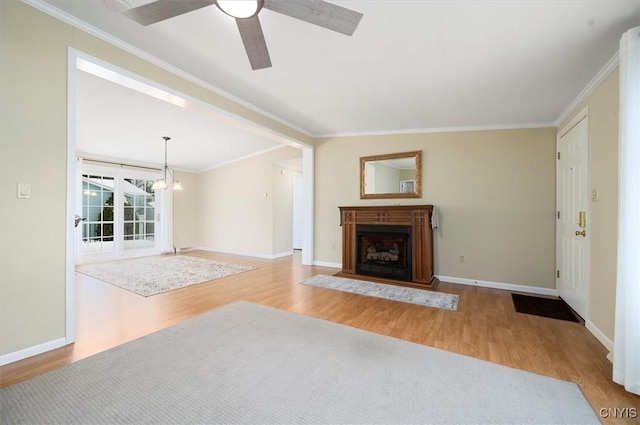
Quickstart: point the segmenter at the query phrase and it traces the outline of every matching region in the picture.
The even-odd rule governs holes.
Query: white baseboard
[[[281,258],[289,256],[291,256],[294,254],[293,250],[291,251],[286,251],[278,254],[274,254],[271,256],[273,260],[274,259]]]
[[[337,263],[318,261],[314,261],[312,265],[326,267],[342,269],[342,265],[341,263]]]
[[[55,340],[40,344],[10,353],[5,354],[0,356],[0,366],[15,362],[30,357],[68,345],[64,337]]]
[[[258,258],[271,260],[293,255],[293,251],[287,251],[282,253],[274,254],[253,253],[249,252],[241,251],[225,250],[206,247],[197,247],[194,249],[201,250],[211,252],[215,252],[219,253],[235,255]]]
[[[553,296],[558,296],[557,290],[548,288],[536,287],[524,285],[488,281],[473,279],[452,277],[448,276],[442,276],[438,275],[437,277],[441,282],[445,282],[490,288],[497,289],[535,294]]]
[[[607,357],[609,360],[613,360],[610,358],[613,348],[613,341],[606,336],[592,321],[586,320],[585,322],[585,326],[604,346],[610,353]]]
[[[198,248],[190,247],[177,247],[176,250],[176,252],[180,253],[184,252],[188,252],[196,250]]]

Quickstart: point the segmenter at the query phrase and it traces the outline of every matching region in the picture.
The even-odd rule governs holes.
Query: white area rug
[[[576,384],[527,372],[322,320],[243,301],[238,301],[179,324],[45,374],[0,390],[2,425],[24,423],[57,424],[463,424],[599,424],[598,417]]]
[[[304,280],[299,283],[315,286],[382,298],[449,310],[457,310],[459,296],[455,294],[449,294],[426,290],[372,282],[326,275],[316,275],[312,277]]]
[[[255,269],[254,267],[227,263],[184,255],[178,256],[158,256],[83,265],[76,268],[78,272],[95,278],[146,297],[200,283]]]

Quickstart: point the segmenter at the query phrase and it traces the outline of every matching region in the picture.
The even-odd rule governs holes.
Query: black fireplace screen
[[[411,226],[387,225],[356,225],[357,254],[356,273],[385,278],[410,281],[411,277]]]

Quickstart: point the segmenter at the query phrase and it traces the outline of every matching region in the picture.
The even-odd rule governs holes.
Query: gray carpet
[[[299,282],[303,284],[338,290],[353,293],[409,303],[455,311],[457,307],[459,299],[458,295],[395,285],[372,282],[356,279],[352,279],[326,275],[316,275]]]
[[[189,424],[194,423],[295,424],[596,424],[600,421],[576,384],[526,372],[325,321],[243,301],[239,301],[123,345],[21,383],[0,390],[2,423],[77,424]]]

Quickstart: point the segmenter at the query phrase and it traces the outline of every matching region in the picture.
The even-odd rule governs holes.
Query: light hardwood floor
[[[460,302],[456,312],[369,297],[299,284],[304,278],[319,274],[335,274],[337,269],[300,265],[300,254],[275,260],[266,260],[200,251],[193,251],[189,255],[258,267],[256,270],[146,298],[134,294],[81,274],[77,274],[77,340],[75,344],[4,366],[0,368],[0,388],[21,381],[182,321],[222,305],[241,299],[275,307],[486,360],[507,366],[578,383],[597,413],[602,409],[635,409],[639,417],[614,420],[610,417],[602,419],[606,423],[640,423],[640,397],[631,394],[611,381],[612,365],[606,358],[607,351],[585,327],[579,324],[516,313],[513,307],[510,292],[441,282],[437,291],[460,294]]]

